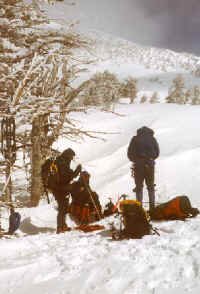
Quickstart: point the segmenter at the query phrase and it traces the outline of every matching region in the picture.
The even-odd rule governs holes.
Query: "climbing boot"
[[[71,231],[71,229],[72,228],[68,227],[65,223],[62,228],[63,233],[64,232],[69,231]]]
[[[56,235],[57,234],[63,233],[63,231],[62,227],[57,227]]]

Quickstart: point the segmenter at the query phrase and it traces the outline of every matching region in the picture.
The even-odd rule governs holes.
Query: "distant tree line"
[[[168,95],[166,98],[166,102],[168,103],[187,104],[196,105],[200,105],[200,87],[196,86],[193,87],[188,89],[185,88],[185,84],[183,75],[179,74],[172,82],[172,84],[170,88],[169,87]]]
[[[119,98],[126,97],[130,98],[130,103],[133,103],[136,97],[138,92],[137,85],[137,80],[132,77],[128,77],[124,82],[120,82],[116,75],[107,70],[103,72],[98,72],[93,75],[90,79],[88,85],[83,90],[78,97],[77,101],[73,102],[79,105],[92,106],[96,106],[105,108],[109,110],[115,103],[119,102]]]
[[[138,80],[131,76],[127,77],[123,82],[120,82],[115,73],[112,73],[107,70],[103,72],[98,72],[93,75],[89,80],[87,85],[81,92],[77,98],[73,103],[77,106],[96,106],[101,108],[105,108],[108,110],[114,107],[115,103],[118,103],[121,98],[129,98],[130,103],[145,103],[147,102],[152,104],[160,102],[160,98],[158,92],[155,91],[150,97],[146,94],[140,95],[138,87]],[[186,89],[183,75],[180,74],[176,76],[168,90],[168,94],[165,99],[166,103],[188,104],[195,105],[200,105],[200,87],[196,86]]]

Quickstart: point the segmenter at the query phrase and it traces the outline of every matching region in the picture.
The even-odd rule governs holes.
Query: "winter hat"
[[[81,182],[88,183],[89,183],[90,175],[87,171],[81,171],[80,174],[80,178]]]
[[[80,176],[85,176],[90,177],[90,174],[86,171],[81,171],[80,174]]]
[[[75,155],[75,152],[70,148],[68,148],[62,152],[61,156],[64,158],[72,159]]]
[[[137,134],[138,136],[143,135],[149,135],[153,136],[154,135],[154,131],[152,129],[145,126],[142,127],[137,130]]]

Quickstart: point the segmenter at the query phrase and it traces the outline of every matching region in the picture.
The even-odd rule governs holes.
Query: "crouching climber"
[[[70,213],[71,217],[75,220],[77,224],[87,224],[101,219],[102,217],[102,212],[101,203],[100,205],[98,194],[91,189],[89,181],[90,181],[90,174],[86,171],[81,171],[80,175],[78,180],[72,183],[71,192],[72,202],[70,208]]]

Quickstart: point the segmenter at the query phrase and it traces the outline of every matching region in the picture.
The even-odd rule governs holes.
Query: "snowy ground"
[[[86,294],[127,294],[152,293],[157,294],[186,293],[197,294],[200,290],[200,216],[185,222],[176,221],[153,223],[155,227],[159,228],[160,235],[146,236],[140,240],[111,241],[109,222],[118,220],[112,218],[100,222],[105,225],[105,230],[86,234],[78,231],[74,231],[59,235],[55,235],[56,219],[55,203],[51,197],[51,204],[47,205],[44,200],[39,207],[18,209],[22,216],[22,224],[18,233],[22,238],[0,241],[0,274],[1,294],[13,293],[18,294],[34,293],[43,294],[73,294],[77,293]],[[74,148],[78,156],[78,160],[92,175],[92,188],[98,192],[103,206],[111,195],[114,202],[121,193],[127,193],[130,199],[135,199],[135,195],[131,191],[133,184],[130,174],[130,164],[126,156],[127,146],[138,127],[146,125],[154,129],[156,137],[160,145],[161,153],[156,166],[157,202],[163,202],[177,195],[185,194],[189,196],[193,206],[200,207],[199,192],[199,140],[196,129],[200,122],[199,114],[200,106],[184,106],[160,104],[152,105],[148,104],[140,105],[121,104],[116,106],[115,112],[125,115],[121,116],[108,113],[101,113],[96,110],[91,110],[88,117],[84,114],[74,114],[74,118],[78,119],[85,129],[115,132],[118,134],[104,135],[106,141],[87,139],[80,143],[73,143],[60,140],[58,144],[61,151],[69,146]],[[67,221],[73,227],[73,221]],[[145,200],[148,200],[145,189]],[[6,228],[6,218],[3,224]],[[30,235],[24,237],[25,232]],[[6,211],[4,217],[8,216]]]
[[[126,240],[118,242],[111,240],[109,223],[117,220],[112,217],[101,221],[106,230],[86,234],[78,231],[74,231],[59,235],[55,235],[56,221],[56,204],[51,196],[51,202],[49,206],[44,199],[37,208],[24,208],[18,209],[22,216],[22,223],[18,232],[20,238],[10,239],[0,239],[0,294],[78,294],[178,294],[200,294],[200,216],[185,222],[177,221],[154,223],[152,224],[159,229],[160,235],[145,236],[142,240]],[[88,115],[75,113],[73,116],[85,130],[109,132],[113,134],[101,135],[106,141],[88,138],[78,143],[70,142],[61,138],[54,147],[61,151],[69,147],[73,147],[77,154],[77,160],[74,165],[81,163],[85,169],[92,173],[91,186],[99,195],[103,207],[111,196],[114,202],[123,193],[129,194],[129,199],[135,199],[135,194],[131,191],[134,185],[130,173],[130,163],[127,158],[127,146],[138,128],[145,125],[153,129],[160,146],[161,153],[156,164],[156,199],[157,203],[165,202],[175,196],[184,194],[189,196],[193,206],[200,208],[199,188],[200,160],[199,126],[200,122],[200,106],[157,104],[139,104],[129,105],[125,99],[115,107],[115,112],[121,115],[90,110]],[[107,54],[107,59],[90,67],[91,72],[79,78],[83,80],[96,71],[107,69],[116,73],[121,80],[131,75],[139,79],[139,96],[148,93],[148,98],[156,89],[163,101],[176,74],[184,71],[178,67],[165,73],[146,68],[120,56],[116,60]],[[194,78],[185,70],[186,86],[190,87],[199,84],[199,78]],[[2,225],[6,230],[8,221],[8,210],[3,209],[3,221]],[[52,18],[59,17],[56,7],[51,7]],[[26,184],[24,174],[19,174],[18,180]],[[143,201],[148,201],[146,188]],[[68,219],[68,224],[73,227],[74,223]],[[59,7],[65,4],[60,3]]]

